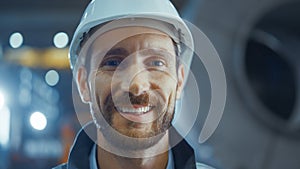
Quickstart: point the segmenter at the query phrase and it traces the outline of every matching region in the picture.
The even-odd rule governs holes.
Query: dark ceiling
[[[0,21],[1,25],[0,30],[0,38],[1,42],[4,46],[8,45],[8,40],[11,33],[16,32],[21,32],[24,37],[24,41],[25,45],[40,47],[46,47],[52,45],[52,39],[54,34],[60,31],[67,32],[70,37],[76,26],[79,21],[84,9],[88,2],[88,0],[39,0],[41,1],[33,0],[12,0],[8,1],[0,0]]]
[[[14,32],[22,32],[24,39],[24,44],[27,46],[32,46],[40,48],[52,46],[52,40],[55,33],[62,31],[66,32],[71,38],[74,31],[89,0],[0,0],[0,42],[4,47],[8,46],[9,36]],[[176,7],[179,8],[183,5],[184,1],[182,0],[173,0]]]

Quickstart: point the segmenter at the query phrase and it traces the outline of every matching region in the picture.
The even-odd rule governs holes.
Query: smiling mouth
[[[152,110],[154,109],[154,107],[150,105],[146,106],[142,105],[138,105],[134,104],[136,105],[126,106],[119,106],[115,107],[118,112],[125,118],[133,122],[142,123],[147,123],[152,122],[156,118]]]
[[[131,106],[121,106],[115,107],[117,111],[118,110],[121,113],[136,115],[141,115],[145,114],[149,112],[153,109],[153,106],[150,105],[146,106],[137,105],[133,105]]]

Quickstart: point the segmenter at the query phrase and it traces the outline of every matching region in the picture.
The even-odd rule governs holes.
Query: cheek
[[[150,75],[152,83],[159,87],[157,89],[161,91],[158,91],[162,93],[162,94],[167,96],[175,92],[176,92],[177,80],[177,76],[169,73],[158,73]]]
[[[95,79],[93,86],[95,92],[93,92],[93,95],[98,99],[99,99],[101,105],[103,105],[104,102],[106,98],[111,92],[111,78],[109,76],[101,75],[97,75],[97,77]]]

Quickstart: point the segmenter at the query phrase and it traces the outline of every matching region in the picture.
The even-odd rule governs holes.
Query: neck
[[[127,157],[114,153],[110,153],[116,151],[120,152],[120,148],[117,148],[111,145],[98,134],[98,145],[101,141],[101,147],[97,145],[97,154],[98,168],[105,169],[112,169],[110,168],[119,169],[154,169],[152,168],[159,169],[165,169],[167,165],[168,161],[168,157],[169,139],[168,134],[165,134],[158,143],[151,147],[146,149],[140,150],[134,150],[130,151],[126,150],[127,153],[125,153],[125,150],[121,150],[122,152],[121,154],[127,154]],[[105,149],[101,148],[105,146]],[[132,156],[128,156],[129,153]]]

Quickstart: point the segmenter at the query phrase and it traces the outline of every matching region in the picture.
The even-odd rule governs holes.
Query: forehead
[[[137,27],[129,27],[119,28],[112,30],[109,31],[101,35],[95,39],[91,46],[93,53],[95,52],[99,53],[100,52],[102,53],[109,50],[113,48],[120,47],[124,48],[133,52],[137,50],[152,48],[156,48],[165,50],[173,53],[174,51],[174,45],[172,39],[166,34],[158,30],[144,27],[140,27],[136,26]]]

